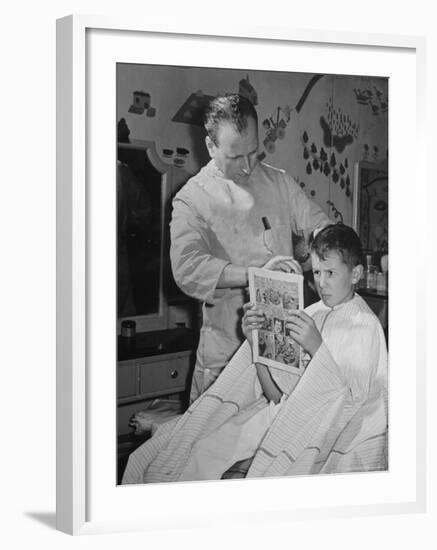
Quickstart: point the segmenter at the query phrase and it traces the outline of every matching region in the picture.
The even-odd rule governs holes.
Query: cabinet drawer
[[[190,356],[186,355],[175,358],[168,358],[164,360],[159,360],[151,362],[139,363],[140,375],[140,393],[142,397],[176,392],[185,390],[187,386],[187,382],[190,366]]]
[[[134,363],[126,363],[124,364],[119,364],[117,370],[117,398],[121,399],[135,396],[138,392],[138,369]]]

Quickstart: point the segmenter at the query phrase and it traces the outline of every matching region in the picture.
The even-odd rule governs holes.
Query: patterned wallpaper
[[[352,201],[354,164],[360,160],[379,163],[388,158],[388,79],[377,77],[255,71],[232,69],[170,67],[122,64],[117,66],[117,120],[130,138],[155,141],[157,152],[163,161],[192,175],[209,159],[204,143],[204,133],[201,123],[201,112],[208,98],[220,93],[239,91],[251,99],[256,106],[259,117],[260,157],[268,163],[285,169],[314,200],[335,220],[342,220],[348,224],[352,224]]]

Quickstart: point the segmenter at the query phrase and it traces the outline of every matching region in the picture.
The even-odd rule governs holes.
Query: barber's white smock
[[[217,284],[224,267],[230,263],[244,267],[261,266],[274,255],[293,255],[292,244],[292,232],[308,234],[312,231],[329,223],[329,219],[323,212],[284,171],[262,163],[257,164],[250,177],[247,187],[238,186],[231,180],[225,178],[212,159],[198,174],[189,180],[174,198],[171,226],[171,244],[170,255],[174,277],[178,285],[186,294],[203,302],[203,319],[192,384],[191,397],[192,402],[212,384],[243,340],[240,325],[242,314],[242,306],[247,300],[244,288],[216,289]],[[265,229],[262,218],[267,218],[272,229]]]

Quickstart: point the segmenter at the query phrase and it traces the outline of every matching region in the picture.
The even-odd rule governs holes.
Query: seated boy
[[[287,332],[308,354],[310,360],[302,378],[260,364],[252,365],[250,345],[245,341],[212,387],[179,419],[162,426],[153,438],[141,447],[130,457],[122,483],[218,479],[236,462],[251,458],[247,477],[381,470],[387,469],[387,352],[382,328],[377,318],[354,289],[362,273],[360,240],[352,229],[342,224],[326,226],[312,241],[311,252],[315,283],[321,300],[302,311],[297,311],[290,315],[286,323]],[[245,307],[243,330],[249,340],[253,329],[262,327],[263,313],[249,305]]]

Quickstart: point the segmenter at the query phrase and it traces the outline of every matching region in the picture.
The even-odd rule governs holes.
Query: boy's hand
[[[302,268],[300,264],[293,257],[289,256],[275,256],[267,261],[262,267],[266,269],[277,271],[281,271],[285,272],[292,273],[302,274]]]
[[[291,336],[301,347],[313,357],[319,348],[322,342],[322,338],[320,333],[316,326],[314,320],[309,315],[302,311],[297,310],[295,311],[290,311],[287,318],[285,326],[288,329]]]
[[[264,321],[264,315],[263,311],[254,304],[250,303],[243,304],[244,315],[242,321],[242,330],[245,336],[251,345],[253,344],[252,335],[252,330],[262,328]]]
[[[150,426],[148,425],[145,426],[141,421],[141,417],[137,414],[133,414],[130,419],[128,425],[129,427],[134,429],[134,434],[137,435],[144,433],[145,433],[151,429],[151,422],[149,421]]]

